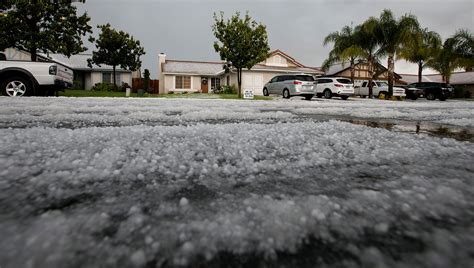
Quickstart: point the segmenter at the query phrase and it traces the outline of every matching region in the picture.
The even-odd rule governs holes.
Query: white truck
[[[383,95],[387,95],[389,90],[388,91],[389,84],[385,81],[374,81],[372,82],[373,88],[373,96],[378,97],[380,97],[383,93]],[[368,81],[364,81],[359,85],[361,86],[356,86],[354,89],[354,95],[357,95],[363,98],[367,97],[369,94],[369,89],[368,85],[369,85]],[[396,97],[406,97],[405,90],[404,88],[398,87],[393,87],[393,96]]]
[[[14,61],[7,61],[5,56],[0,52],[0,89],[1,95],[14,97],[17,96],[52,95],[58,91],[72,86],[73,82],[73,71],[65,66],[56,63],[46,62]]]

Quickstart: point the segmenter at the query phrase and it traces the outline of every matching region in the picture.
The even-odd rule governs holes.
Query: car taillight
[[[56,75],[57,73],[57,66],[55,65],[53,65],[49,67],[49,74],[52,75]]]
[[[333,84],[337,87],[345,87],[343,85],[339,84]]]
[[[296,85],[300,85],[303,83],[300,81],[294,81],[293,84]]]

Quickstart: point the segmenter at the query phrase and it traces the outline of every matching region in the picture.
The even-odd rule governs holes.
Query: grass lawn
[[[144,97],[149,98],[184,98],[207,99],[238,99],[237,95],[231,94],[208,94],[190,93],[185,94],[163,94],[161,95],[145,94]],[[59,92],[59,96],[70,97],[125,97],[125,92],[98,91],[80,90],[74,90],[70,89],[63,92]],[[255,96],[255,100],[272,100],[272,97],[259,96]],[[137,97],[137,93],[131,93],[131,97]]]

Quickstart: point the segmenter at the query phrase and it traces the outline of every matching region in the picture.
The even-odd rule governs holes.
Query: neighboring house
[[[330,68],[326,71],[325,75],[332,77],[340,77],[351,78],[350,66],[349,62],[344,62],[342,63],[338,63],[330,66]],[[355,70],[354,83],[356,86],[361,84],[364,80],[369,80],[368,65],[366,62],[361,60],[355,64]],[[388,71],[386,67],[380,64],[376,64],[376,72],[378,75],[375,80],[388,80]],[[395,83],[399,83],[401,77],[398,73],[394,73],[395,79]]]
[[[455,72],[451,74],[450,80],[450,84],[456,88],[462,88],[471,92],[471,96],[474,96],[474,71],[466,71],[464,72]],[[422,82],[443,82],[442,76],[439,74],[428,74],[422,76]],[[402,78],[401,81],[407,84],[418,82],[418,75],[406,74],[401,74]]]
[[[69,58],[61,54],[48,54],[48,55],[40,53],[39,56],[38,61],[49,61],[58,63],[71,68],[74,72],[74,87],[78,89],[83,89],[90,90],[96,83],[113,83],[113,77],[112,66],[104,65],[99,66],[95,65],[90,68],[87,60],[91,58],[92,54],[83,54],[73,55]],[[122,83],[126,83],[131,86],[132,84],[132,78],[140,75],[140,71],[134,72],[117,67],[116,72],[116,82],[119,87]],[[30,61],[30,53],[12,48],[4,50],[7,60]]]
[[[234,69],[229,72],[225,72],[224,67],[224,62],[183,61],[181,60],[167,60],[165,54],[159,54],[158,77],[160,81],[160,93],[177,92],[199,92],[206,93],[211,92],[219,86],[226,85],[235,85],[237,88],[237,74]],[[318,68],[308,67],[303,65],[287,54],[279,50],[272,51],[266,60],[256,65],[250,70],[244,69],[242,75],[242,90],[249,89],[253,90],[255,95],[262,95],[263,85],[276,75],[290,73],[305,73],[318,76],[324,73]]]

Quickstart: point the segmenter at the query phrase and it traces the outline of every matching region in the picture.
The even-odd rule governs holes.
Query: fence
[[[133,78],[132,81],[132,90],[133,92],[137,92],[138,89],[144,89],[144,79],[140,78]],[[148,93],[149,92],[151,94],[159,94],[159,80],[150,80]]]

